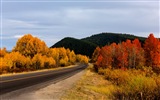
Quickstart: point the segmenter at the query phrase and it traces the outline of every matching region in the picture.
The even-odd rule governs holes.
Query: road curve
[[[19,89],[27,87],[33,85],[44,82],[53,80],[54,81],[61,80],[62,78],[71,76],[80,71],[86,68],[88,66],[83,64],[84,65],[80,65],[74,66],[76,67],[62,69],[58,70],[54,70],[44,71],[32,73],[19,74],[10,76],[6,76],[0,77],[0,95],[13,91]]]

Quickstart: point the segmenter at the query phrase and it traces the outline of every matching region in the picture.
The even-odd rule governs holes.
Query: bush
[[[37,54],[33,57],[32,61],[32,65],[34,69],[41,69],[48,68],[52,68],[56,66],[56,64],[55,60],[51,57],[43,56],[41,54]]]
[[[52,68],[56,67],[56,63],[54,59],[51,57],[45,57],[44,66],[46,68]]]
[[[76,58],[77,58],[77,62],[88,64],[89,60],[89,58],[85,56],[78,54]]]
[[[133,69],[129,70],[124,70],[126,71],[119,69],[112,69],[106,68],[108,69],[99,69],[99,74],[101,74],[105,76],[105,78],[114,84],[117,91],[114,91],[112,92],[116,99],[125,100],[137,100],[141,99],[146,100],[156,100],[160,99],[160,76],[158,76],[150,70],[150,68],[143,70],[137,70]],[[147,74],[148,73],[150,74]]]
[[[42,55],[40,54],[36,54],[32,59],[32,65],[34,69],[43,69],[44,67],[44,59]]]
[[[130,99],[141,99],[148,100],[152,100],[156,97],[154,95],[156,87],[157,87],[155,80],[152,78],[139,75],[137,76],[132,76],[132,77],[125,86],[122,86],[122,91],[123,89],[122,95],[126,96],[125,97],[125,98]]]
[[[5,58],[1,58],[0,56],[0,74],[7,73],[8,69],[8,65],[4,59]]]
[[[119,69],[111,70],[113,69],[105,69],[105,74],[104,75],[106,79],[111,81],[113,83],[117,85],[123,85],[127,83],[127,79],[128,81],[130,79],[130,75],[128,71],[126,71]]]
[[[156,100],[160,99],[160,75],[156,77],[154,77],[154,79],[157,85],[157,88],[155,90],[155,97],[159,99]]]
[[[68,61],[68,57],[64,57],[66,58],[60,60],[60,66],[62,66],[63,67],[68,65],[69,64]]]
[[[30,58],[28,58],[22,55],[18,52],[12,52],[10,53],[5,55],[4,60],[5,66],[7,70],[7,72],[19,72],[24,71],[29,67],[31,62],[30,63]]]

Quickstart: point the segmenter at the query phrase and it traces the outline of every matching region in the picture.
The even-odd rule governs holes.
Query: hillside
[[[87,41],[85,41],[69,37],[67,37],[63,39],[58,42],[52,46],[51,47],[51,48],[58,47],[63,47],[71,49],[69,50],[75,50],[73,51],[77,54],[81,54],[86,55],[91,57],[92,54],[97,45],[94,44]]]
[[[102,46],[107,45],[105,44],[110,44],[114,42],[117,43],[124,41],[128,40],[126,39],[135,40],[133,39],[137,38],[143,43],[145,39],[144,37],[140,37],[128,34],[124,34],[114,33],[99,33],[101,34],[96,34],[86,38],[81,39],[81,40],[86,41],[92,42],[93,43],[101,47]]]
[[[145,39],[144,37],[140,37],[128,34],[124,34],[112,33],[99,33],[101,34],[96,34],[89,37],[88,37],[81,39],[77,39],[68,37],[61,40],[52,46],[51,47],[51,48],[56,47],[63,47],[71,49],[69,50],[74,50],[76,54],[81,54],[86,55],[90,57],[91,57],[93,52],[94,52],[94,49],[98,46],[102,47],[103,46],[107,44],[110,44],[114,42],[117,43],[124,41],[128,39],[133,40],[136,38],[137,38],[143,43]]]

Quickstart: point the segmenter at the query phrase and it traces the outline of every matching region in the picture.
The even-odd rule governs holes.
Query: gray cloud
[[[69,36],[79,38],[89,36],[96,33],[105,32],[113,32],[130,33],[135,35],[147,37],[150,32],[153,32],[158,38],[159,30],[159,6],[157,2],[77,2],[79,3],[73,2],[63,2],[65,3],[60,2],[38,3],[25,3],[21,2],[15,3],[10,3],[6,2],[8,3],[3,3],[3,36],[12,37],[18,35],[22,35],[26,33],[31,33],[36,36],[42,39],[46,42],[49,47],[56,42],[64,37]],[[12,49],[13,44],[7,47]],[[5,45],[5,41],[2,43]]]

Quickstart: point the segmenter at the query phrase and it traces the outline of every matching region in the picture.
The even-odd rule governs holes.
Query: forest
[[[128,34],[116,33],[112,33],[104,32],[102,33],[97,34],[84,38],[80,39],[70,38],[72,37],[67,37],[54,44],[54,45],[50,47],[52,48],[56,47],[60,47],[69,48],[71,50],[75,50],[73,51],[77,54],[81,54],[86,55],[90,57],[92,57],[92,55],[97,46],[102,47],[106,45],[107,44],[117,43],[126,41],[127,39],[134,40],[135,38],[140,39],[138,40],[142,43],[144,43],[144,42],[146,38],[132,35]]]
[[[9,52],[5,49],[7,48],[1,48],[0,53],[0,74],[11,73],[28,71],[32,71],[36,70],[53,68],[62,67],[68,66],[80,62],[78,63],[83,63],[87,64],[89,60],[90,59],[86,56],[79,54],[74,54],[76,53],[72,50],[63,48],[64,47],[56,48],[48,48],[44,41],[43,41],[36,37],[34,37],[30,34],[27,34],[22,37],[23,38],[18,39],[18,40],[15,47],[13,48],[12,52]]]
[[[112,83],[112,87],[108,87],[109,90],[111,94],[110,97],[111,99],[126,100],[159,100],[160,98],[160,41],[157,37],[156,39],[152,33],[151,33],[146,40],[142,43],[138,40],[140,39],[129,40],[129,39],[123,42],[117,43],[113,43],[109,45],[106,45],[102,47],[97,47],[94,52],[92,57],[92,61],[94,64],[95,71],[99,73],[100,75],[104,76],[105,79]]]

